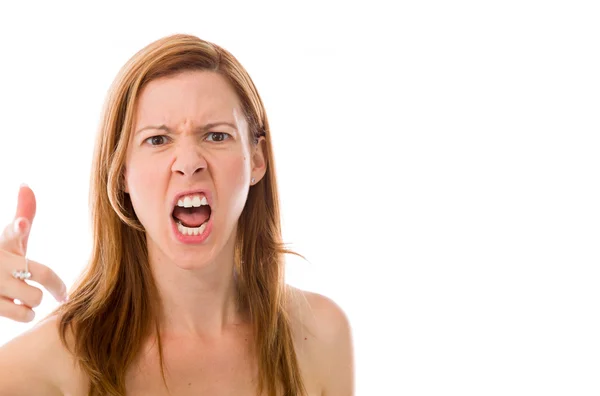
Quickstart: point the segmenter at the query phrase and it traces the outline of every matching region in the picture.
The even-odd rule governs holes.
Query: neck
[[[239,308],[237,300],[237,285],[233,274],[234,266],[233,248],[226,249],[211,262],[199,263],[182,268],[165,255],[155,249],[148,248],[150,265],[158,291],[161,305],[159,313],[159,326],[161,333],[176,337],[206,337],[219,336],[228,330],[241,324],[247,323],[247,315]]]

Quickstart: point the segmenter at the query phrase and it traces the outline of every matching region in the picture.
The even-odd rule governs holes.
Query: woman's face
[[[247,123],[236,94],[223,75],[208,71],[188,71],[151,81],[140,93],[133,129],[128,148],[125,166],[125,188],[131,199],[136,215],[145,228],[151,256],[169,259],[182,268],[194,268],[218,258],[225,248],[232,250],[237,222],[245,204],[252,176],[259,182],[266,170],[263,152],[264,137],[257,146],[250,143]]]

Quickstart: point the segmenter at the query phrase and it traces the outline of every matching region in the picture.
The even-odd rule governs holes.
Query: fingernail
[[[25,230],[26,223],[25,225],[25,223],[26,219],[24,218],[19,218],[14,221],[14,232],[17,234],[22,234]]]
[[[32,321],[35,317],[35,312],[32,310],[28,310],[27,313],[27,321]]]
[[[22,183],[20,186],[20,188],[24,187],[28,187],[29,186],[25,183]]]

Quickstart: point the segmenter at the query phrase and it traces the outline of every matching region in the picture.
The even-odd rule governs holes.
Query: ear
[[[265,137],[261,136],[258,141],[253,147],[252,156],[251,158],[252,164],[251,178],[255,178],[255,182],[250,184],[253,185],[259,182],[264,176],[266,172],[267,168],[267,146]]]

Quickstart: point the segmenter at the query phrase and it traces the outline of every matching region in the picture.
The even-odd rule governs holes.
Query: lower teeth
[[[198,227],[187,227],[180,223],[182,222],[177,222],[177,227],[180,233],[184,235],[194,235],[196,236],[203,233],[205,229],[208,222],[208,220],[200,226]]]

